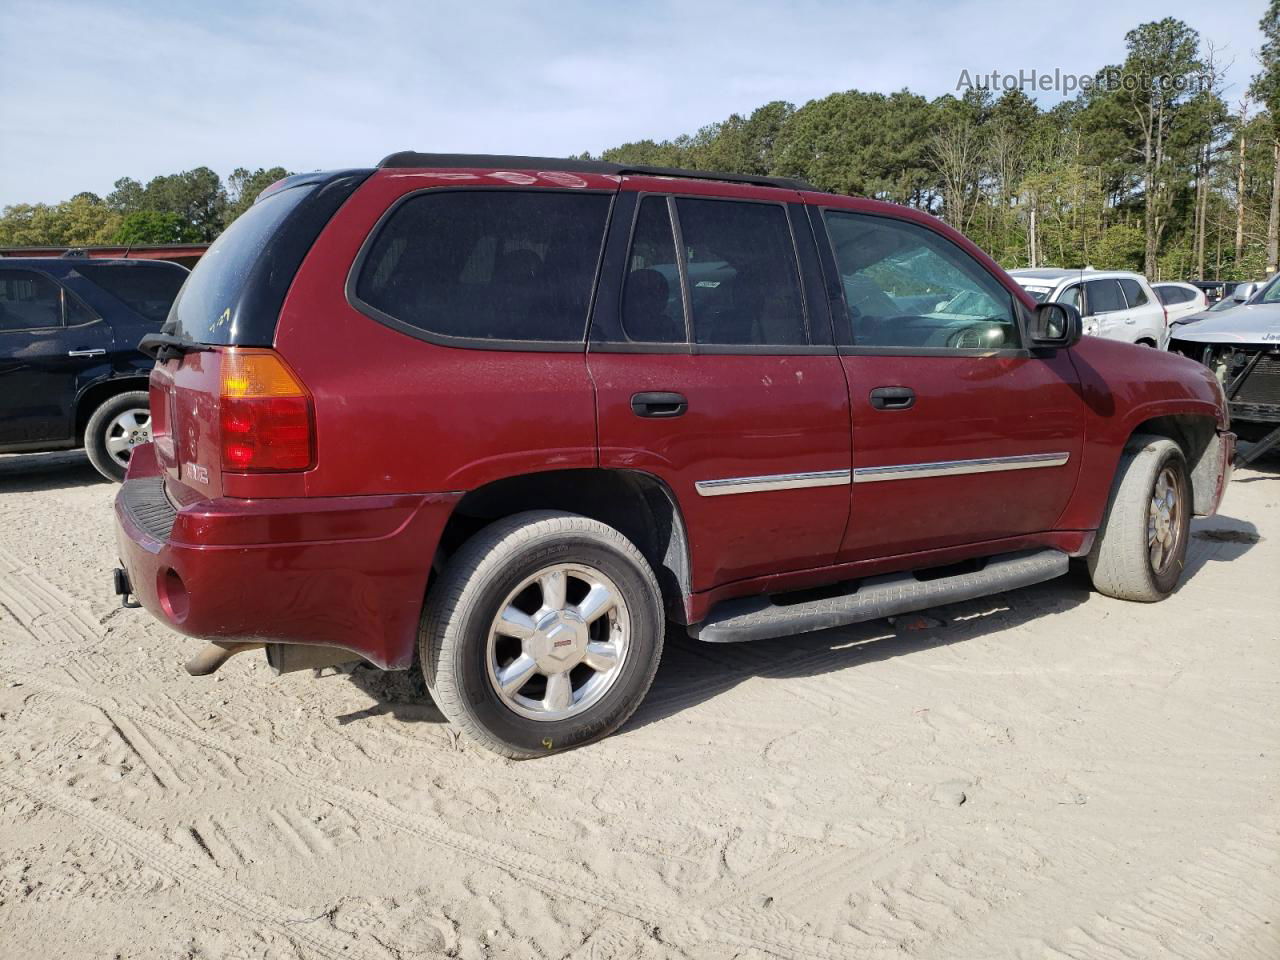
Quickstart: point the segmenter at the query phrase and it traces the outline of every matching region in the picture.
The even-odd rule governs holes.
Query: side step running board
[[[863,580],[847,595],[778,606],[766,596],[739,598],[715,605],[706,621],[689,627],[690,636],[709,642],[734,642],[787,636],[888,617],[929,607],[958,602],[1046,581],[1067,573],[1069,558],[1063,551],[1048,549],[1006,554],[991,558],[980,570],[922,581],[909,572]]]

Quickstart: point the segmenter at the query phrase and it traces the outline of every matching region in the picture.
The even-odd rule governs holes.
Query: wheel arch
[[[1149,418],[1136,425],[1130,432],[1123,449],[1132,449],[1136,438],[1153,435],[1169,438],[1179,445],[1187,461],[1191,484],[1194,513],[1201,515],[1213,512],[1216,479],[1220,474],[1220,447],[1213,442],[1217,432],[1217,425],[1214,417],[1190,413],[1173,413]]]
[[[660,586],[667,618],[682,623],[687,622],[687,599],[690,594],[690,553],[687,532],[676,497],[669,487],[654,475],[640,471],[598,468],[582,468],[516,475],[492,481],[465,494],[454,507],[441,536],[432,565],[433,576],[467,539],[489,524],[513,514],[536,509],[551,509],[580,514],[612,526],[634,543],[651,566]]]
[[[74,437],[78,445],[83,445],[87,425],[95,410],[103,403],[119,394],[136,390],[147,392],[149,384],[149,374],[143,374],[113,377],[97,381],[84,388],[76,398],[75,407],[75,430]]]

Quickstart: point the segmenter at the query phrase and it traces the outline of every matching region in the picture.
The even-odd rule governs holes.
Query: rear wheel
[[[92,464],[103,476],[116,482],[123,481],[133,449],[140,444],[151,441],[151,423],[148,392],[144,391],[130,391],[113,396],[100,405],[90,418],[87,425],[84,440],[85,449]]]
[[[537,511],[520,514],[493,524],[468,541],[447,566],[429,593],[418,649],[426,682],[436,703],[446,717],[480,745],[510,758],[527,758],[589,742],[613,732],[634,712],[651,684],[661,651],[664,625],[659,590],[651,568],[634,545],[612,527],[578,515]]]
[[[1121,459],[1104,521],[1087,561],[1094,588],[1108,595],[1122,599],[1149,602],[1161,600],[1174,590],[1185,566],[1193,501],[1185,457],[1179,445],[1168,438],[1147,435],[1132,437]]]

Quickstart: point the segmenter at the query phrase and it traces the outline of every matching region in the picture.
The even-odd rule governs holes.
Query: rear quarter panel
[[[1087,336],[1068,352],[1078,373],[1082,401],[1085,409],[1085,432],[1081,468],[1075,492],[1057,524],[1060,529],[1096,529],[1101,523],[1120,456],[1129,438],[1143,422],[1164,416],[1187,415],[1207,418],[1220,430],[1229,427],[1222,391],[1215,377],[1203,366],[1178,355],[1146,347]]]
[[[314,396],[318,465],[304,476],[307,496],[462,491],[514,474],[597,465],[594,396],[583,349],[573,352],[473,349],[428,343],[393,329],[361,313],[346,300],[345,283],[361,246],[383,213],[400,196],[423,188],[473,186],[497,189],[534,187],[616,189],[617,179],[594,175],[503,175],[461,171],[394,171],[373,174],[327,225],[303,263],[283,307],[274,345]]]

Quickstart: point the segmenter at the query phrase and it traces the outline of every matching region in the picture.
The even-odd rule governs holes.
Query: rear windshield
[[[166,332],[198,342],[222,345],[237,343],[237,325],[245,320],[237,315],[241,297],[255,262],[290,213],[316,188],[309,184],[282,190],[258,201],[232,223],[213,243],[196,264],[170,314]]]
[[[133,264],[87,264],[76,268],[79,274],[121,301],[146,319],[157,324],[164,322],[178,292],[188,275],[187,271],[175,265],[137,263]]]

